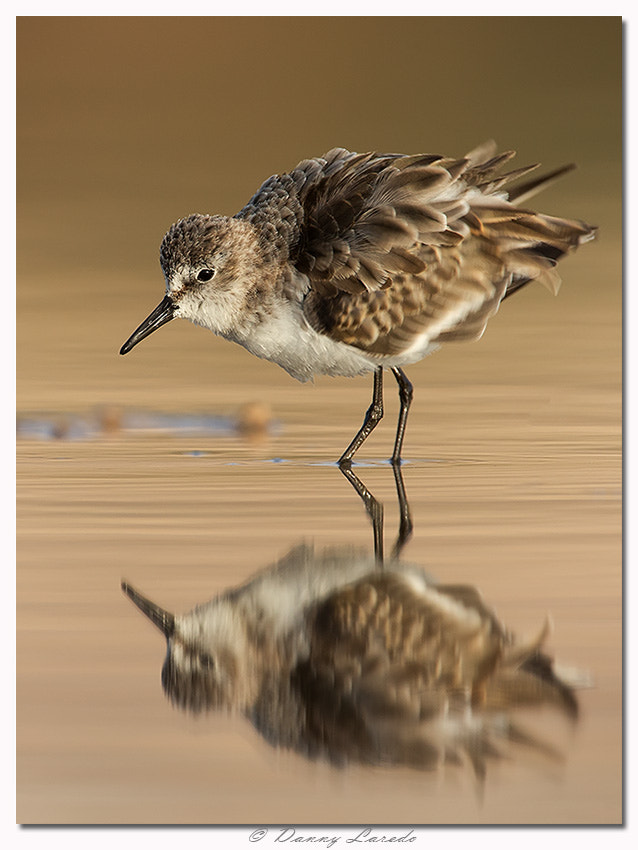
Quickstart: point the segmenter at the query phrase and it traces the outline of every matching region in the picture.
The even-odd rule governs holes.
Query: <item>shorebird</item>
[[[192,713],[222,710],[243,714],[273,746],[291,749],[311,758],[322,758],[334,763],[405,764],[422,769],[435,769],[447,763],[469,762],[480,779],[484,778],[487,759],[516,751],[519,744],[554,759],[559,752],[518,725],[516,709],[550,706],[574,720],[578,707],[572,684],[542,649],[548,633],[548,622],[530,642],[519,642],[504,628],[473,586],[437,584],[419,568],[396,561],[382,568],[366,553],[334,548],[318,554],[308,545],[293,548],[281,561],[248,581],[181,616],[161,608],[124,581],[121,589],[166,637],[167,653],[162,672],[162,687],[175,706]]]
[[[536,213],[519,205],[574,166],[569,165],[511,188],[510,183],[538,166],[532,165],[502,174],[499,169],[515,155],[513,151],[497,154],[495,142],[486,143],[460,159],[431,155],[355,153],[337,147],[321,157],[304,160],[291,172],[270,177],[236,216],[192,214],[174,223],[164,237],[159,255],[166,285],[166,296],[123,345],[119,353],[126,354],[145,337],[174,318],[185,318],[277,364],[302,383],[315,375],[352,376],[373,372],[373,398],[361,427],[338,461],[345,467],[383,416],[383,370],[391,370],[399,386],[400,410],[391,462],[399,464],[413,388],[402,367],[415,363],[447,341],[478,339],[504,299],[535,279],[556,292],[560,282],[554,267],[565,253],[593,237],[596,229],[584,223]]]

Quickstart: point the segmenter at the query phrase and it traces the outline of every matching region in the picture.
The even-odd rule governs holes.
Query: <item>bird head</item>
[[[241,312],[249,289],[255,276],[255,269],[259,267],[259,242],[252,225],[242,219],[196,214],[192,214],[173,224],[164,237],[160,250],[160,261],[166,284],[166,294],[160,303],[138,327],[120,349],[120,354],[126,354],[136,345],[160,327],[175,318],[185,318],[223,336],[229,335]]]
[[[257,691],[258,673],[253,660],[242,619],[227,601],[221,597],[182,616],[167,612],[123,580],[122,589],[138,608],[165,636],[167,643],[167,653],[162,670],[162,683],[164,691],[173,704],[180,708],[195,713],[221,709],[242,710],[249,706]]]

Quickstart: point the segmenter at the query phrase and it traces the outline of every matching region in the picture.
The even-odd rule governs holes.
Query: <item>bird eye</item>
[[[214,269],[204,268],[199,271],[196,277],[197,280],[201,282],[206,282],[210,280],[214,277],[215,273]]]
[[[199,660],[202,668],[208,670],[212,669],[214,665],[214,661],[211,655],[207,653],[201,653],[199,656]]]

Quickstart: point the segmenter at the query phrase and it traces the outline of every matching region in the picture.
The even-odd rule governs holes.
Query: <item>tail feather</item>
[[[463,176],[466,182],[480,190],[480,195],[471,199],[471,211],[463,218],[474,233],[490,242],[501,259],[509,279],[503,298],[508,297],[535,279],[556,294],[560,285],[560,279],[554,268],[559,260],[569,251],[594,238],[597,229],[581,221],[548,216],[520,207],[521,203],[528,200],[575,168],[575,164],[568,164],[511,187],[511,182],[538,168],[537,164],[522,167],[504,174],[497,174],[498,169],[513,156],[512,152],[497,154],[495,142],[489,140],[466,155],[470,165]]]
[[[520,185],[508,191],[508,197],[511,202],[520,203],[531,198],[564,175],[577,167],[572,163],[560,167],[551,172],[542,175],[534,179]]]

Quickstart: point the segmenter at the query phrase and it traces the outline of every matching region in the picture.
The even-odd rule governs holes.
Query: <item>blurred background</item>
[[[196,18],[21,17],[17,22],[18,690],[18,820],[25,822],[400,822],[616,822],[621,813],[621,577],[622,55],[620,18]],[[544,212],[598,224],[600,237],[560,265],[563,286],[557,299],[533,287],[506,303],[479,344],[452,346],[408,370],[416,391],[404,453],[416,532],[406,556],[446,581],[473,581],[514,630],[534,633],[549,609],[556,624],[554,647],[563,660],[592,671],[597,687],[584,695],[585,710],[561,779],[502,771],[482,805],[460,779],[436,788],[408,772],[339,774],[269,750],[242,722],[218,717],[195,724],[166,705],[159,684],[162,642],[119,593],[123,575],[164,606],[183,611],[273,561],[303,537],[320,545],[371,542],[362,507],[332,464],[360,423],[371,393],[370,380],[318,379],[314,386],[298,386],[285,372],[186,322],[173,322],[123,358],[118,348],[164,294],[157,249],[170,223],[191,212],[234,214],[266,178],[333,147],[459,156],[490,137],[518,154],[514,165],[540,161],[548,170],[573,160],[579,168],[533,201]],[[396,523],[391,470],[380,462],[390,454],[397,401],[388,385],[388,418],[366,445],[361,473],[386,507],[386,522]],[[184,415],[219,417],[228,427],[194,434],[179,427]],[[247,408],[265,423],[261,440],[247,440],[233,425]],[[132,417],[151,412],[174,417],[164,430],[125,427]]]

